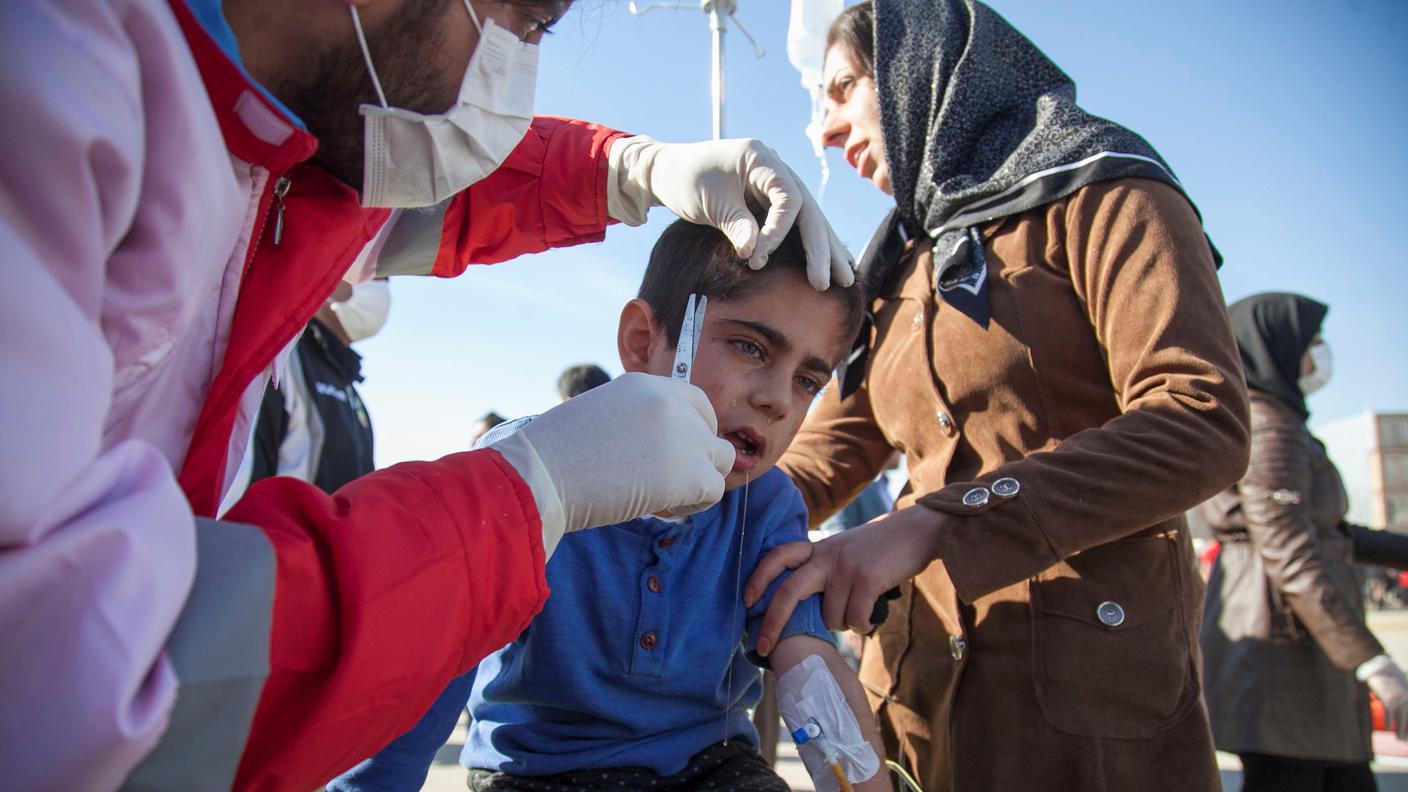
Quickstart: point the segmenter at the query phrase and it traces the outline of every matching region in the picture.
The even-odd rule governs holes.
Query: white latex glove
[[[532,491],[542,519],[545,549],[550,554],[563,532],[608,525],[667,510],[676,515],[686,515],[713,506],[723,495],[725,474],[731,470],[737,455],[732,444],[716,436],[718,420],[705,394],[695,386],[648,374],[630,373],[573,398],[536,417],[516,433],[490,444],[518,471]]]
[[[643,224],[649,207],[660,204],[687,221],[719,227],[752,269],[762,268],[796,221],[800,228],[810,284],[822,291],[832,283],[847,287],[854,282],[854,260],[838,239],[816,202],[799,179],[774,151],[755,139],[735,139],[685,144],[664,144],[642,135],[613,141],[609,154],[608,212],[611,217],[630,226]],[[767,216],[760,230],[747,199],[768,207]]]
[[[1386,655],[1379,655],[1361,665],[1355,675],[1366,683],[1383,705],[1388,726],[1395,731],[1399,740],[1408,740],[1408,680],[1399,666]]]

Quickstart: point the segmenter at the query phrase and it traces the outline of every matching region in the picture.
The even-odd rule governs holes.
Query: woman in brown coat
[[[782,567],[800,567],[777,591],[759,646],[768,642],[797,598],[822,591],[827,622],[866,630],[878,595],[899,584],[902,594],[863,652],[862,672],[891,754],[916,771],[926,790],[1211,790],[1219,783],[1197,666],[1202,583],[1195,570],[1183,512],[1237,480],[1247,461],[1247,397],[1209,246],[1194,209],[1157,153],[1136,134],[1079,109],[1069,79],[990,8],[961,0],[883,0],[850,8],[834,23],[825,66],[829,111],[823,134],[865,178],[896,199],[896,212],[863,255],[861,275],[873,295],[873,323],[857,360],[825,394],[781,463],[798,484],[817,522],[843,505],[876,475],[893,448],[907,454],[912,490],[887,517],[819,543],[784,546],[761,564],[744,597],[755,597]]]
[[[1251,462],[1242,480],[1203,505],[1200,510],[1223,546],[1212,573],[1202,635],[1207,696],[1216,746],[1242,755],[1245,791],[1305,792],[1374,790],[1366,682],[1377,692],[1402,735],[1408,728],[1408,682],[1365,625],[1358,586],[1351,568],[1355,544],[1343,520],[1348,505],[1340,477],[1320,442],[1307,431],[1305,396],[1329,379],[1328,349],[1318,334],[1328,308],[1299,294],[1267,293],[1245,298],[1229,308],[1251,395]]]

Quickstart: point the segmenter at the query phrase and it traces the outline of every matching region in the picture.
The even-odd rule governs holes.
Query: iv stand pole
[[[665,3],[652,3],[642,8],[634,2],[629,3],[629,12],[637,16],[659,9],[671,9],[696,8],[708,14],[712,36],[711,92],[712,104],[712,136],[716,141],[725,137],[725,35],[728,29],[727,20],[732,17],[737,24],[736,12],[737,0],[700,0],[697,6],[683,2]],[[738,22],[739,28],[753,45],[757,57],[763,57],[763,53],[747,30]]]
[[[725,136],[725,121],[724,117],[725,105],[725,35],[727,31],[727,20],[726,15],[731,16],[736,8],[735,0],[706,0],[701,5],[707,5],[712,33],[712,69],[711,92],[713,103],[713,139],[718,140]]]

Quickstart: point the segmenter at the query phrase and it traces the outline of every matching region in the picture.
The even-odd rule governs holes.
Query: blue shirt
[[[785,474],[775,468],[747,486],[727,493],[718,505],[677,524],[650,517],[564,536],[545,572],[552,591],[542,612],[516,641],[480,662],[470,698],[471,728],[460,762],[468,767],[491,768],[514,774],[541,775],[591,768],[642,766],[667,776],[681,770],[693,755],[726,737],[758,741],[746,709],[761,697],[761,674],[744,656],[753,651],[759,624],[780,578],[754,608],[744,609],[739,591],[758,561],[774,546],[806,539],[806,509],[796,488]],[[830,641],[816,596],[798,605],[781,636],[808,634]]]

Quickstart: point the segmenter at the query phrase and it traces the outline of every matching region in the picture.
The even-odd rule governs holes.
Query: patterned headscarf
[[[937,295],[984,327],[988,326],[987,267],[977,227],[985,223],[1056,201],[1095,181],[1133,177],[1158,180],[1182,191],[1182,186],[1154,148],[1137,134],[1078,107],[1074,82],[996,12],[975,0],[875,0],[875,66],[885,150],[897,206],[867,247],[860,266],[861,282],[872,288],[883,282],[901,247],[897,235],[933,237]],[[852,373],[842,391],[848,394],[860,380]]]

